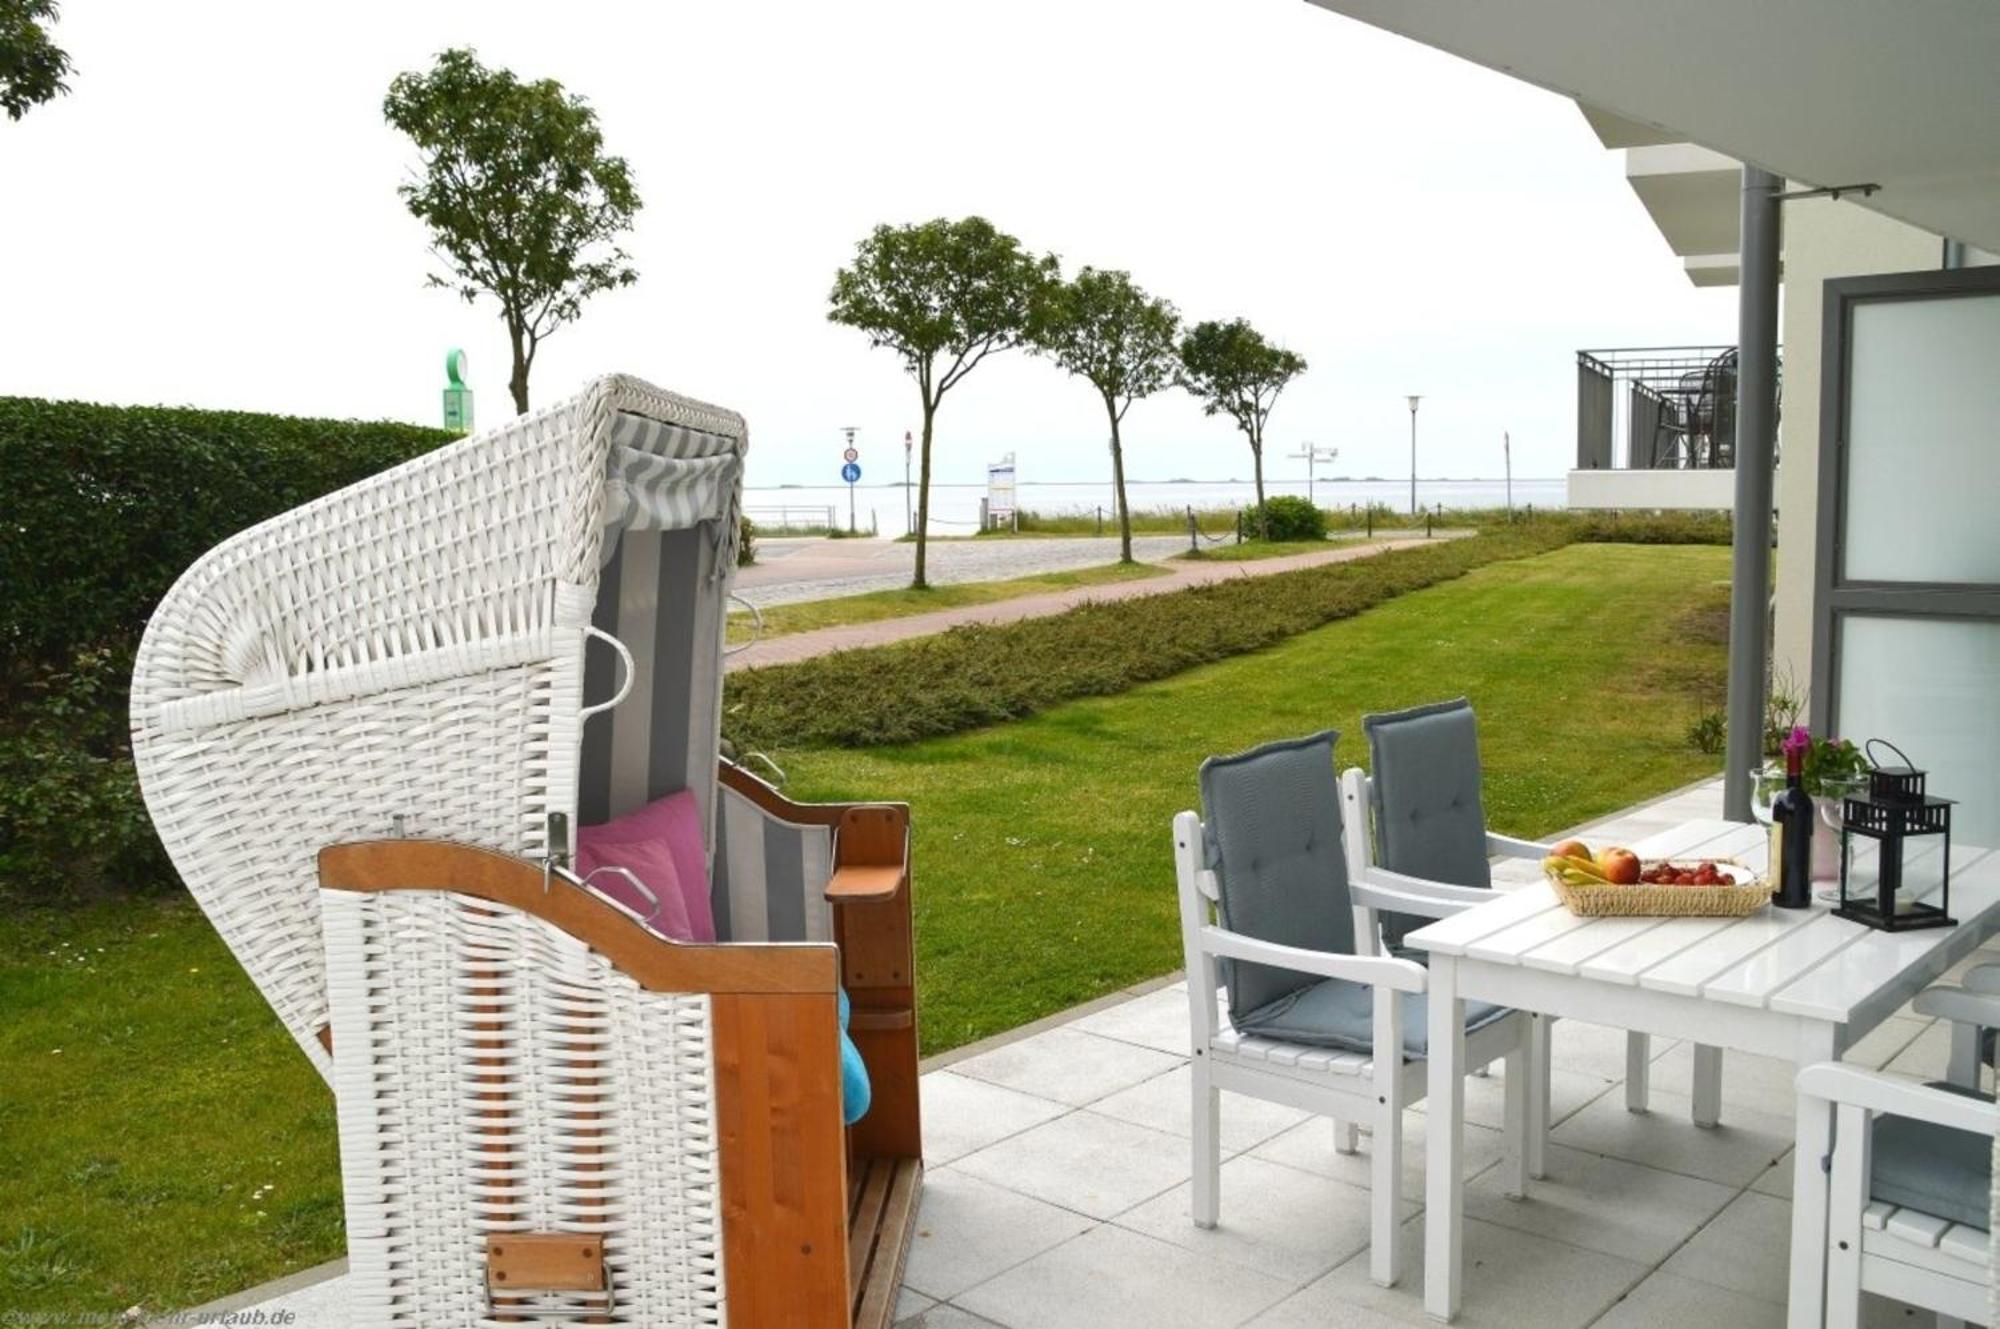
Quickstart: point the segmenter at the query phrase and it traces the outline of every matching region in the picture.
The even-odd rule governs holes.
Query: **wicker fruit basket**
[[[1772,887],[1753,870],[1734,858],[1709,859],[1731,879],[1730,884],[1717,886],[1688,886],[1640,883],[1626,885],[1607,882],[1578,883],[1564,880],[1557,870],[1549,869],[1546,874],[1559,899],[1574,915],[1589,917],[1741,917],[1753,913],[1769,904]],[[1658,860],[1646,860],[1642,866],[1652,868]]]

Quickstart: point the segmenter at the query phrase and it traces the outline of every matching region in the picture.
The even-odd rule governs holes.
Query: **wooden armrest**
[[[825,890],[825,897],[829,902],[838,903],[887,900],[893,898],[900,889],[904,874],[902,866],[862,865],[848,865],[835,868]]]
[[[857,805],[843,809],[835,827],[834,868],[823,896],[833,904],[879,902],[894,899],[908,877],[909,837],[907,809],[900,805]]]

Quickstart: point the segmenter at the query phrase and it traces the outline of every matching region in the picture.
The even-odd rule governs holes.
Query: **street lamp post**
[[[911,507],[911,481],[910,476],[913,445],[912,432],[906,429],[904,440],[905,458],[905,495],[906,517],[906,533],[913,533],[913,517]]]
[[[1421,397],[1418,393],[1407,396],[1411,421],[1410,513],[1413,518],[1417,510],[1416,487],[1417,465],[1417,414]]]

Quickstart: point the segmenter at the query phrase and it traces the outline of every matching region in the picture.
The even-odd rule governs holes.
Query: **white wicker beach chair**
[[[736,551],[745,427],[737,415],[611,376],[571,400],[431,453],[230,538],[191,567],[155,611],[137,658],[132,697],[135,755],[150,814],[190,890],[336,1095],[356,1321],[431,1329],[524,1317],[561,1324],[886,1326],[921,1181],[906,811],[901,805],[799,806],[718,757],[724,616]],[[665,942],[565,872],[574,830],[690,789],[705,832],[717,945]],[[874,1109],[843,1130],[835,1003],[841,985],[853,1000],[851,1031],[873,1079]]]

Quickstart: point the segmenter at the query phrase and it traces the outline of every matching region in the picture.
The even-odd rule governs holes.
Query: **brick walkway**
[[[762,641],[727,658],[728,670],[793,662],[836,651],[881,645],[937,633],[960,625],[1004,623],[1058,613],[1089,601],[1101,602],[1167,593],[1237,577],[1255,577],[1353,559],[1424,542],[1420,535],[1348,544],[1329,550],[1247,562],[1178,561],[1168,564],[1169,574],[1143,580],[1084,587],[926,613],[785,635]],[[1437,538],[1456,538],[1470,532],[1440,532]]]

